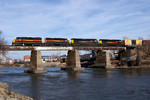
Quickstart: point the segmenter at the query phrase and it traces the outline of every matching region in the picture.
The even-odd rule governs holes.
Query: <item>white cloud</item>
[[[70,39],[74,37],[89,38],[94,38],[98,39],[103,38],[118,38],[122,39],[123,36],[127,36],[135,39],[140,36],[146,38],[149,36],[150,28],[149,29],[150,23],[150,1],[146,0],[89,0],[54,0],[46,1],[38,0],[40,1],[32,0],[28,1],[24,0],[20,1],[21,0],[0,0],[0,30],[2,30],[10,45],[14,37],[20,36],[38,36],[43,38],[46,37],[65,37]]]

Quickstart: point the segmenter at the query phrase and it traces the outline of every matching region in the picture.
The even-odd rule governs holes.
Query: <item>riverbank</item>
[[[4,83],[0,82],[0,100],[34,100],[32,98],[19,94],[14,92],[10,90],[10,86],[7,85],[7,83]]]
[[[54,62],[47,62],[43,63],[43,66],[46,67],[65,67],[66,65],[66,63]],[[28,62],[29,63],[24,63],[20,64],[16,63],[17,64],[1,64],[0,67],[6,67],[4,66],[9,67],[7,66],[12,67],[30,67],[30,63]]]
[[[121,62],[121,61],[119,62],[118,60],[114,60],[112,61],[111,62],[111,66],[112,66],[111,68],[117,69],[122,68],[120,69],[125,68],[150,68],[150,60],[144,60],[140,63],[142,64],[138,66],[136,64],[136,61],[128,62],[127,61]],[[66,63],[54,62],[44,62],[43,65],[43,67],[60,67],[62,68],[66,67]],[[17,64],[1,64],[0,67],[30,67],[30,63],[28,62],[29,63],[24,63],[20,64],[16,63]],[[90,68],[103,68],[105,67],[95,66],[94,61],[92,62],[84,61],[86,62],[81,62],[81,66],[83,67]]]

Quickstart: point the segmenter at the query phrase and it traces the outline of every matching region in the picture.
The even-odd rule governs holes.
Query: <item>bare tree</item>
[[[6,42],[4,38],[3,36],[2,38],[2,31],[0,31],[0,54],[3,54],[4,56],[5,52],[5,48]]]
[[[130,39],[126,36],[121,37],[124,39]]]
[[[138,40],[143,40],[143,37],[140,37],[139,35]]]
[[[150,35],[149,34],[148,39],[150,39]]]

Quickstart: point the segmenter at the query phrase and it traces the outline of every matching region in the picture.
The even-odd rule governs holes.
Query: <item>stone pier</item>
[[[68,52],[66,65],[68,65],[66,67],[62,68],[62,70],[66,70],[79,71],[84,70],[84,68],[81,68],[80,58],[78,50],[69,50]]]
[[[139,67],[141,64],[142,60],[143,56],[142,58],[142,52],[140,47],[137,47],[137,55],[136,59],[136,63]]]
[[[100,50],[96,52],[98,53],[97,54],[95,64],[96,67],[109,69],[110,68],[114,68],[112,64],[111,66],[110,55],[109,51],[104,51]]]
[[[41,56],[41,52],[38,50],[32,50],[31,53],[30,63],[30,67],[29,70],[25,70],[25,72],[30,73],[44,73],[48,71],[44,70],[43,71],[43,66]]]
[[[137,49],[135,48],[133,49],[128,49],[120,51],[119,52],[119,60],[123,60],[121,59],[128,57],[132,57],[136,58],[137,56]]]
[[[132,49],[122,50],[124,51],[119,51],[119,59],[117,60],[136,60],[136,65],[141,65],[141,61],[143,57],[141,56],[143,56],[143,52],[142,52],[140,47],[136,47]]]

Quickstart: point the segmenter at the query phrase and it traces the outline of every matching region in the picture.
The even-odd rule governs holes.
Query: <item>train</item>
[[[67,38],[50,38],[48,37],[44,38],[44,42],[42,42],[42,38],[40,37],[15,37],[17,38],[13,40],[12,45],[15,46],[90,46],[94,47],[99,46],[106,47],[113,46],[122,47],[126,46],[127,47],[131,47],[141,45],[139,46],[146,45],[150,45],[150,40],[138,40],[126,39],[122,40],[118,39],[99,39],[99,41],[96,39],[90,39],[76,38],[72,38],[70,42]]]

